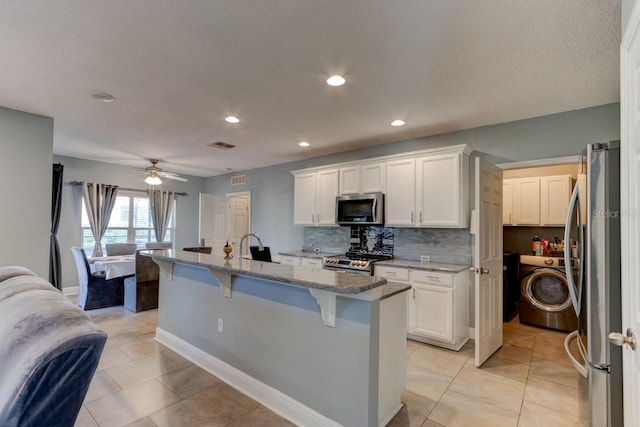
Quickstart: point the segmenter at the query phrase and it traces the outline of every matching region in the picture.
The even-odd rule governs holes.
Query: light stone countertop
[[[381,300],[391,297],[397,294],[411,289],[412,286],[407,283],[389,282],[389,281],[384,285]]]
[[[354,274],[300,266],[294,266],[244,259],[240,260],[236,258],[225,260],[221,254],[206,254],[177,250],[154,250],[151,254],[144,251],[140,253],[161,260],[207,268],[224,272],[303,287],[320,289],[335,292],[339,294],[355,294],[383,286],[387,283],[386,279],[367,275]]]
[[[284,256],[291,256],[307,258],[318,259],[322,259],[323,257],[327,257],[340,255],[344,255],[344,253],[339,254],[335,253],[320,252],[316,253],[316,252],[297,250],[292,250],[294,251],[280,252],[279,251],[279,255]]]
[[[385,266],[418,270],[453,273],[458,273],[469,269],[472,266],[468,265],[449,264],[439,263],[425,262],[396,259],[395,258],[390,260],[379,261],[374,264],[374,275],[375,273],[375,266]]]

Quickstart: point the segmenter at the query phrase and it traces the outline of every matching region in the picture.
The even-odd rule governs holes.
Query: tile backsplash
[[[419,261],[422,255],[429,255],[432,262],[470,265],[472,258],[472,236],[468,229],[433,229],[411,228],[366,227],[365,237],[367,248],[371,249],[377,246],[387,247],[385,252],[391,251],[396,258]],[[354,245],[362,245],[361,233],[352,237],[352,231],[350,227],[304,227],[304,241],[305,247],[310,246],[320,248],[322,252],[335,253],[343,253]]]

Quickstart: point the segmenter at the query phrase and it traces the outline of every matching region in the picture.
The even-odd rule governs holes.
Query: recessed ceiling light
[[[92,94],[93,98],[99,101],[107,103],[113,102],[115,99],[112,95],[104,92],[96,92]]]
[[[400,119],[398,119],[393,121],[389,124],[392,126],[397,127],[405,125],[405,121]]]
[[[298,145],[302,147],[307,147],[311,145],[308,142],[304,141],[303,141],[298,144]]]
[[[339,75],[333,75],[326,80],[327,84],[331,86],[340,86],[344,85],[346,81],[345,78]]]
[[[229,123],[239,123],[240,120],[237,117],[233,116],[229,116],[225,118],[225,121]]]

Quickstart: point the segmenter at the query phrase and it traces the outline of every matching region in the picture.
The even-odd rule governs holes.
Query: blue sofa
[[[0,426],[7,427],[66,426],[73,427],[96,369],[108,335],[98,328],[87,314],[71,302],[54,287],[24,267],[0,267],[0,365],[2,369],[0,385]]]

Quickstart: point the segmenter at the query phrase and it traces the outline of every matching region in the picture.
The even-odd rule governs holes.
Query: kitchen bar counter
[[[472,266],[468,265],[449,264],[426,262],[397,259],[390,259],[392,260],[379,261],[375,263],[375,266],[387,266],[392,267],[414,269],[414,270],[435,271],[454,273],[458,273],[467,270]],[[374,275],[375,273],[375,267],[374,268]]]
[[[401,396],[406,384],[406,356],[407,284],[392,283],[370,276],[238,259],[226,260],[218,256],[188,252],[158,250],[147,253],[161,268],[156,340],[297,425],[314,426],[385,426],[402,407]]]
[[[298,266],[294,266],[244,259],[240,260],[235,258],[226,260],[220,255],[171,250],[155,250],[151,253],[142,252],[142,254],[152,256],[154,260],[167,263],[180,263],[200,267],[233,275],[239,275],[257,278],[301,287],[317,289],[334,292],[338,294],[357,294],[381,287],[386,284],[386,279],[366,275],[352,274],[328,270]]]

